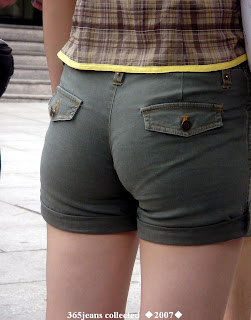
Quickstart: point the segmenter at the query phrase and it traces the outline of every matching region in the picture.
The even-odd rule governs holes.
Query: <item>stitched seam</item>
[[[174,231],[182,229],[182,231],[191,231],[191,229],[199,229],[211,227],[216,227],[218,226],[231,224],[236,220],[236,221],[241,220],[244,218],[239,216],[237,217],[236,217],[226,221],[226,220],[216,223],[210,224],[205,226],[187,227],[165,227],[158,225],[154,225],[144,222],[138,218],[139,222],[146,225],[151,229],[156,227],[159,229],[164,229],[162,230],[169,229],[169,231]]]
[[[183,101],[183,97],[184,93],[183,95],[184,83],[184,72],[182,72],[181,87],[181,101]],[[182,43],[184,43],[183,41]]]
[[[156,111],[156,110],[171,109],[200,109],[198,110],[202,109],[202,110],[204,109],[216,111],[223,111],[223,108],[221,107],[215,108],[217,107],[201,107],[197,106],[199,107],[193,106],[167,106],[165,107],[155,108],[151,110],[142,110],[142,112],[146,113],[150,113]]]
[[[248,108],[251,108],[251,72],[250,74],[246,68],[245,70],[248,82]]]
[[[71,112],[62,114],[58,113],[53,116],[51,116],[51,118],[54,122],[55,121],[62,119],[67,119],[71,120],[75,115],[77,111],[79,108],[79,106],[72,106],[70,110],[71,110]],[[52,109],[52,106],[51,107]]]
[[[109,144],[110,154],[112,155],[111,139],[111,132],[110,134],[111,128],[111,119],[113,104],[114,102],[117,89],[117,85],[116,85],[114,90],[113,93],[112,99],[110,107],[109,119],[108,126],[108,130]]]
[[[55,121],[62,120],[72,120],[73,116],[69,116],[71,117],[67,116],[63,117],[65,116],[60,116],[62,117],[59,117],[55,118],[57,117],[52,117],[52,121],[57,122]]]
[[[247,145],[248,149],[248,180],[247,197],[247,206],[249,214],[249,218],[248,229],[249,232],[250,226],[250,222],[251,224],[250,218],[251,220],[250,211],[249,196],[250,188],[251,180],[250,182],[251,176],[251,166],[250,161],[251,163],[251,158],[250,147],[251,149],[250,142],[250,137],[251,131],[250,133],[251,119],[251,112],[249,109],[248,112],[248,133],[247,131],[248,137]]]
[[[72,116],[74,116],[76,112],[81,105],[83,101],[83,100],[79,99],[82,101],[78,102],[72,98],[68,96],[63,92],[61,90],[59,86],[57,89],[58,93],[63,95],[66,98],[73,102],[74,102],[75,105],[70,107],[70,108],[72,111]],[[58,115],[51,116],[51,120],[55,122],[55,121],[60,120],[70,120],[74,117],[69,118],[69,115],[66,115],[65,113],[57,117],[56,116]],[[52,108],[53,111],[53,106],[51,102],[52,98],[56,95],[57,92],[55,92],[49,102],[49,112],[50,112]],[[55,109],[54,112],[56,111]]]
[[[72,101],[79,106],[80,106],[80,105],[82,101],[80,102],[78,102],[71,97],[68,96],[58,88],[59,93],[61,94],[65,97]]]
[[[244,69],[245,74],[247,79],[248,93],[247,109],[248,119],[247,139],[248,155],[248,179],[247,198],[247,207],[249,216],[249,220],[247,229],[247,233],[251,236],[251,210],[249,200],[249,196],[251,184],[251,150],[250,152],[251,146],[251,137],[250,139],[251,133],[251,74],[248,69]]]
[[[182,132],[184,132],[183,130],[176,128],[158,125],[152,124],[151,119],[150,121],[150,116],[149,118],[149,122],[150,126],[155,127],[160,127],[169,129],[176,130]],[[217,121],[216,117],[214,122],[210,122],[205,124],[201,126],[196,127],[196,129],[192,129],[188,131],[186,131],[188,134],[188,132],[192,132],[193,130],[193,132],[200,128],[202,128],[211,124],[216,124],[215,121]]]

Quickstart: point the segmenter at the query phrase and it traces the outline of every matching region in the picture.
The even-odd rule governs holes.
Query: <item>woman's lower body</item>
[[[47,320],[67,319],[69,312],[80,312],[101,314],[117,312],[124,314],[132,271],[138,246],[140,244],[141,284],[140,320],[149,319],[144,315],[149,311],[154,312],[180,312],[183,320],[222,320],[239,260],[244,238],[250,235],[249,188],[251,167],[250,162],[249,130],[250,96],[251,77],[246,62],[232,69],[205,73],[187,73],[141,74],[75,70],[65,65],[58,89],[49,102],[50,123],[46,136],[41,162],[41,212],[47,224],[48,235],[47,262]]]

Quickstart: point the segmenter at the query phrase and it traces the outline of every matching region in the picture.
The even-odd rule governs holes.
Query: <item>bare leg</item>
[[[154,315],[154,312],[182,312],[182,320],[222,320],[223,318],[231,286],[237,266],[243,242],[243,238],[240,238],[208,245],[190,246],[165,245],[150,242],[140,239],[141,277],[141,320],[149,319],[144,314],[150,310]]]
[[[125,313],[126,302],[133,268],[138,246],[138,239],[135,231],[122,233],[110,234],[83,234],[67,232],[53,227],[47,223],[47,267],[46,271],[47,289],[47,301],[46,320],[66,320],[69,312],[103,313],[112,313],[116,311],[120,313]]]
[[[245,237],[244,242],[241,253],[237,268],[237,270],[232,286],[225,313],[224,320],[251,320],[251,237]]]

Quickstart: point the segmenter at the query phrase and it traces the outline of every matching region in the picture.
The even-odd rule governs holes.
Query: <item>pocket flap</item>
[[[64,89],[59,85],[57,88],[56,92],[53,94],[48,103],[48,110],[52,121],[58,121],[71,120],[75,115],[79,107],[80,107],[84,101]]]
[[[153,131],[167,133],[187,137],[212,129],[223,126],[222,118],[223,110],[223,104],[205,103],[181,102],[175,103],[165,103],[152,105],[140,108],[142,114],[144,119],[145,129]]]

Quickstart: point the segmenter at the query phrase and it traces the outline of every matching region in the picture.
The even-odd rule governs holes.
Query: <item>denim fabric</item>
[[[248,115],[248,156],[249,174],[250,174],[249,179],[248,196],[249,216],[248,233],[247,231],[246,237],[247,237],[251,236],[251,73],[249,69],[245,67],[244,71],[246,74],[248,81],[248,101],[247,105]]]
[[[59,86],[48,102],[48,113],[51,119],[46,135],[41,160],[41,213],[46,222],[60,229],[73,232],[96,234],[116,233],[137,230],[139,238],[158,243],[176,245],[199,245],[225,241],[250,235],[250,172],[251,168],[250,89],[251,79],[247,61],[231,69],[208,72],[182,72],[147,74],[114,72],[110,71],[76,70],[65,64]]]

